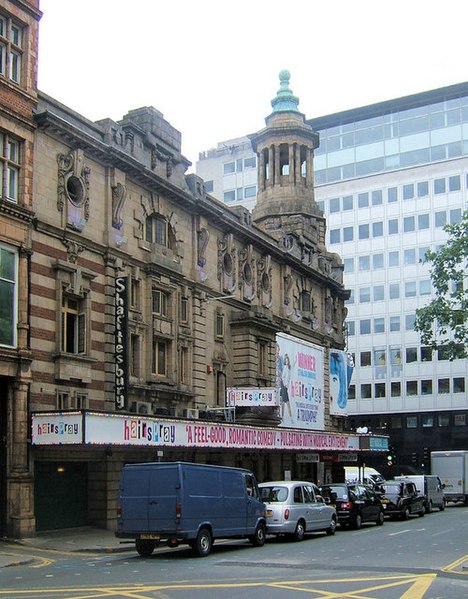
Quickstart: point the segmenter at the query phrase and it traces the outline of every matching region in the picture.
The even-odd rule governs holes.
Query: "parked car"
[[[326,503],[336,508],[338,519],[338,523],[343,527],[352,527],[355,529],[360,529],[363,522],[373,522],[379,525],[383,525],[385,518],[385,512],[378,493],[370,485],[341,483],[320,486],[320,491]]]
[[[411,515],[417,515],[421,517],[425,515],[425,499],[423,494],[418,490],[413,482],[395,480],[386,481],[380,485],[382,492],[381,501],[385,511],[386,516],[399,517],[406,520]]]
[[[325,504],[325,500],[321,497],[318,487],[313,483],[302,481],[274,481],[259,484],[260,496],[266,507],[266,514],[267,534],[286,535],[297,541],[302,541],[306,532],[325,531],[327,535],[333,535],[336,529],[337,517],[335,508]]]
[[[438,476],[434,475],[406,475],[404,476],[396,476],[394,480],[404,480],[413,482],[424,497],[425,503],[425,509],[426,513],[430,513],[433,508],[437,508],[442,512],[445,508],[444,485]]]

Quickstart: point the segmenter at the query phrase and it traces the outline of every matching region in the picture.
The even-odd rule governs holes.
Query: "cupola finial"
[[[298,108],[299,98],[293,95],[293,94],[289,87],[290,73],[288,70],[283,70],[279,72],[280,87],[275,98],[270,102],[273,108],[273,112],[279,112],[292,111],[299,112]]]

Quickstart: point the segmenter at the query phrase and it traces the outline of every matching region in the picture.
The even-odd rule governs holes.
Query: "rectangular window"
[[[382,301],[385,299],[384,294],[384,286],[382,285],[377,285],[373,287],[373,300],[376,301]]]
[[[466,414],[454,414],[454,426],[466,426]]]
[[[366,191],[365,193],[362,193],[358,194],[358,206],[359,208],[368,207],[369,205],[369,195]]]
[[[419,214],[418,217],[418,230],[422,230],[429,229],[429,215],[428,213],[426,214]]]
[[[414,331],[415,320],[416,316],[415,314],[410,314],[405,316],[405,330],[408,331]]]
[[[224,175],[235,173],[235,162],[228,162],[230,163],[225,163],[223,166],[223,171]]]
[[[215,333],[217,338],[223,338],[225,333],[225,317],[223,313],[218,311],[216,313],[215,329]]]
[[[134,377],[140,377],[140,337],[137,335],[132,333],[130,336],[130,375]]]
[[[450,426],[450,416],[447,414],[439,414],[438,417],[438,426],[441,427],[446,427]]]
[[[462,214],[461,209],[451,209],[450,212],[450,224],[455,224],[461,222],[461,220]]]
[[[407,184],[403,186],[403,198],[404,200],[413,199],[414,197],[414,185],[412,184]]]
[[[390,251],[388,255],[389,267],[394,267],[399,266],[399,251]]]
[[[376,190],[372,192],[371,196],[372,200],[372,204],[373,206],[382,205],[383,201],[382,192],[382,190]]]
[[[417,348],[406,348],[406,363],[412,363],[417,361]]]
[[[130,306],[135,309],[138,309],[140,305],[140,281],[131,276],[130,287]]]
[[[428,196],[429,192],[429,190],[428,181],[422,181],[424,182],[419,182],[417,185],[417,196],[420,197],[424,197]]]
[[[375,398],[385,398],[386,396],[386,387],[385,383],[375,383],[374,390]]]
[[[383,269],[384,265],[384,255],[381,253],[377,254],[373,254],[372,258],[372,262],[373,270],[378,270]]]
[[[369,351],[362,351],[360,354],[360,363],[361,367],[364,367],[371,366],[371,352]]]
[[[391,397],[401,397],[401,382],[397,381],[393,382],[391,382]],[[400,426],[396,427],[393,422],[393,417],[392,420],[392,428],[401,428],[401,419],[400,422]]]
[[[352,288],[350,291],[350,297],[346,300],[345,301],[346,304],[354,304],[355,300],[354,291]]]
[[[344,258],[343,262],[344,266],[344,271],[347,273],[353,273],[354,271],[354,258]]]
[[[0,16],[0,74],[7,77],[14,82],[19,84],[21,83],[22,61],[23,28],[14,22],[12,19],[5,16]]]
[[[461,190],[461,183],[459,174],[454,176],[450,176],[448,180],[449,184],[449,190],[450,192],[459,191]]]
[[[361,224],[363,225],[359,225],[359,238],[360,240],[365,239],[369,239],[369,224]]]
[[[343,242],[352,241],[353,239],[353,227],[351,226],[349,227],[344,227],[343,230]]]
[[[266,376],[268,372],[268,346],[264,343],[258,343],[257,349],[258,353],[258,374],[261,376]]]
[[[180,322],[184,324],[188,323],[188,298],[184,297],[180,297],[180,309],[179,314]]]
[[[419,295],[422,296],[426,296],[431,294],[431,289],[432,287],[431,280],[422,280],[420,281],[419,282]]]
[[[62,295],[62,302],[61,325],[61,351],[68,353],[79,354],[84,354],[86,351],[86,318],[84,310],[84,301],[70,296]]]
[[[396,332],[400,331],[400,316],[390,316],[390,331],[392,332]]]
[[[416,281],[408,281],[406,282],[405,283],[405,297],[408,298],[412,297],[416,297]]]
[[[416,264],[416,250],[413,248],[408,249],[404,250],[404,261],[405,265],[412,265]]]
[[[343,211],[353,210],[353,196],[351,195],[348,196],[344,196],[342,199],[342,207]]]
[[[329,200],[329,212],[332,213],[336,213],[340,211],[340,198],[334,198]]]
[[[180,348],[180,383],[184,385],[188,385],[190,381],[190,374],[189,355],[189,351],[188,347],[182,346]]]
[[[413,429],[417,428],[418,423],[417,418],[417,416],[407,416],[406,419],[406,428]]]
[[[387,199],[388,203],[398,202],[398,190],[397,186],[392,188],[388,188],[387,193]]]
[[[242,172],[243,170],[243,159],[241,158],[236,160],[236,172]]]
[[[375,350],[374,353],[374,365],[378,367],[381,367],[386,366],[387,362],[386,357],[386,351],[384,350]]]
[[[245,199],[252,198],[256,196],[257,190],[256,186],[249,186],[244,188],[244,197]]]
[[[433,351],[431,347],[423,346],[421,346],[420,351],[420,356],[421,362],[428,362],[432,361],[432,357]]]
[[[370,269],[370,257],[371,256],[368,255],[364,256],[359,256],[359,271],[369,271]]]
[[[443,361],[448,360],[448,352],[447,348],[441,347],[437,350],[437,357],[439,361]]]
[[[446,182],[445,178],[441,178],[439,179],[435,179],[434,182],[434,194],[438,194],[445,193],[446,191]]]
[[[421,380],[421,395],[432,395],[433,391],[432,385],[432,381],[431,379],[427,379],[425,380]]]
[[[399,299],[400,295],[400,284],[398,283],[391,283],[389,286],[389,295],[390,299]]]
[[[17,253],[6,246],[0,245],[0,345],[5,346],[14,347],[17,341],[16,337],[17,321],[18,316],[17,311],[17,282],[18,272]]]
[[[439,211],[435,213],[434,217],[435,227],[441,228],[444,227],[447,222],[447,216],[446,211]]]
[[[340,243],[341,239],[341,230],[339,229],[331,229],[330,232],[330,244],[335,244]]]
[[[372,397],[372,389],[371,384],[361,384],[361,399],[371,399]]]
[[[422,418],[422,428],[432,428],[434,425],[434,416],[432,415],[422,415],[421,420]]]
[[[212,193],[214,189],[214,182],[213,180],[209,180],[204,182],[205,187],[205,191],[208,193]]]
[[[19,196],[20,143],[5,133],[0,133],[0,176],[1,174],[0,187],[1,197],[17,204]]]
[[[383,235],[383,222],[376,222],[372,223],[372,235],[374,238],[377,237],[382,237]]]
[[[430,249],[429,247],[420,247],[418,250],[418,257],[419,263],[424,263],[426,260],[427,253],[431,250]]]
[[[235,190],[232,190],[224,192],[223,197],[225,203],[231,203],[235,201],[236,199],[236,192]]]
[[[168,298],[166,293],[160,290],[154,289],[152,291],[152,312],[154,315],[167,317],[167,312]]]
[[[411,232],[415,231],[415,219],[414,215],[409,217],[404,217],[403,221],[404,227],[404,232]]]
[[[256,156],[251,156],[253,157],[245,158],[244,161],[244,168],[255,168],[256,166]]]
[[[360,334],[362,335],[371,333],[371,323],[370,319],[363,319],[359,321],[360,327]]]
[[[455,377],[453,380],[453,393],[464,393],[465,391],[465,381],[464,377]]]
[[[152,373],[158,376],[166,376],[168,370],[167,366],[168,352],[168,348],[167,343],[163,340],[157,338],[153,338],[153,345],[152,368]]]
[[[243,198],[243,188],[237,188],[236,191],[236,199],[237,201],[241,201]]]
[[[407,381],[406,384],[406,392],[408,396],[416,396],[418,393],[418,385],[417,381]]]
[[[353,321],[346,321],[345,327],[346,325],[346,331],[348,336],[354,336],[355,334],[355,322]]]
[[[384,333],[385,331],[385,319],[383,318],[375,318],[374,321],[374,333]]]
[[[348,393],[348,400],[355,400],[356,396],[356,388],[354,384],[350,385],[349,384]]]
[[[370,287],[366,287],[364,288],[360,288],[359,291],[359,302],[362,303],[369,303],[370,301]]]
[[[399,230],[398,223],[398,219],[390,219],[388,222],[388,232],[390,235],[393,234],[398,234]]]

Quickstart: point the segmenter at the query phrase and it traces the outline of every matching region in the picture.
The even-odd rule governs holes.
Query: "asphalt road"
[[[335,598],[352,597],[359,599],[460,599],[468,597],[468,506],[451,506],[443,512],[436,511],[422,518],[414,517],[407,521],[386,521],[382,528],[370,523],[358,531],[338,530],[332,538],[320,533],[307,536],[300,544],[270,537],[263,548],[255,548],[245,541],[217,541],[209,557],[196,559],[187,547],[158,549],[150,558],[141,558],[131,549],[126,553],[96,554],[73,552],[60,552],[22,547],[18,550],[31,559],[28,564],[0,569],[0,599],[86,599],[90,598],[177,599],[227,598],[271,599],[301,596]]]

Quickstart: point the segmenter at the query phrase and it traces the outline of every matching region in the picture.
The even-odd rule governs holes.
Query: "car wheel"
[[[265,544],[266,536],[266,531],[265,524],[263,523],[259,523],[256,528],[254,535],[252,535],[249,539],[253,546],[257,547],[261,547]]]
[[[210,552],[212,547],[212,537],[210,532],[207,528],[202,528],[199,532],[196,539],[191,546],[195,554],[199,557],[203,557],[208,556]]]
[[[295,531],[293,534],[293,539],[296,541],[301,541],[304,539],[305,531],[305,524],[303,520],[299,520],[297,523]]]
[[[418,512],[418,516],[420,517],[424,517],[426,512],[425,507],[424,509],[424,505],[420,512]]]
[[[427,513],[431,513],[433,508],[432,501],[429,501],[425,506],[425,512]]]
[[[362,523],[362,518],[360,514],[357,514],[355,517],[353,525],[353,528],[357,530],[361,529]]]
[[[376,521],[376,524],[380,526],[384,524],[385,519],[384,512],[382,511],[380,511],[378,517]]]
[[[149,557],[153,552],[156,545],[155,541],[136,539],[135,544],[136,550],[141,557]]]
[[[410,511],[408,507],[406,507],[402,513],[401,516],[403,520],[408,520],[410,515]]]
[[[334,535],[336,531],[336,529],[337,523],[335,518],[332,518],[330,524],[330,525],[326,530],[326,534],[330,536]]]

